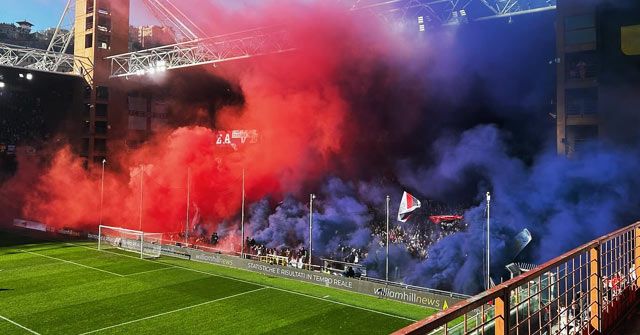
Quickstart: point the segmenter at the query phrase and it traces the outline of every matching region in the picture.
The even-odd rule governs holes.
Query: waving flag
[[[405,191],[403,194],[399,209],[398,216],[398,221],[405,222],[409,219],[410,215],[418,208],[420,208],[421,204],[419,200],[410,194]]]

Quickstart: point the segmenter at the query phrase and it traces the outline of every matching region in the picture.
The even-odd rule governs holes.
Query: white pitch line
[[[41,334],[30,329],[9,319],[0,315],[0,319],[2,319],[9,322],[14,325],[23,329],[33,334],[40,335],[42,335]]]
[[[264,288],[271,288],[280,291],[303,296],[310,298],[321,300],[327,302],[358,309],[382,315],[414,322],[418,321],[418,320],[395,315],[380,311],[345,303],[340,302],[298,292],[280,288],[273,286],[260,284],[231,277],[211,273],[177,265],[142,259],[144,261],[163,264],[173,267],[203,274],[227,279],[241,282],[263,287]],[[94,248],[78,244],[68,243],[67,244],[92,250],[105,252],[120,256],[132,258],[137,260],[142,260],[138,257],[134,257],[129,255],[112,252],[105,250],[99,250]],[[189,260],[209,265],[227,266],[218,264],[214,264],[197,260]],[[232,268],[238,270],[249,271],[247,270]],[[255,273],[250,271],[248,272]]]
[[[78,335],[83,335],[95,333],[114,328],[146,320],[170,314],[198,307],[228,299],[256,292],[262,290],[267,289],[267,287],[260,287],[260,288],[240,293],[234,295],[228,296],[205,302],[190,306],[185,307],[178,309],[161,313],[154,315],[138,319],[129,321],[115,325],[110,326],[80,334]]]
[[[166,266],[166,267],[150,270],[146,271],[138,272],[126,275],[123,276],[128,277],[143,274],[159,271],[171,269],[174,269],[174,267],[170,266]]]
[[[29,251],[21,250],[22,252],[31,254],[36,255],[42,257],[48,258],[75,265],[95,270],[121,277],[125,277],[126,276],[120,274],[105,270],[74,262],[54,257],[37,253]]]

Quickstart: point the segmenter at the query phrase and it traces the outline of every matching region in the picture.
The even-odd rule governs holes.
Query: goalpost
[[[117,249],[133,252],[139,254],[141,259],[148,257],[159,257],[161,254],[161,245],[162,233],[150,233],[110,226],[100,225],[99,227],[98,242],[98,250]]]

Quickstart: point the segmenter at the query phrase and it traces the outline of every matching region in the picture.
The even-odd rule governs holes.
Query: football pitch
[[[285,279],[209,264],[163,256],[152,260],[141,260],[138,255],[117,250],[100,251],[96,249],[98,243],[46,241],[0,231],[0,334],[78,335],[83,334],[365,334],[387,334],[436,312],[427,308]]]

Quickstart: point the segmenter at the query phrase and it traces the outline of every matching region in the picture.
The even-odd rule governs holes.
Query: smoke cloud
[[[147,85],[169,99],[171,128],[157,134],[133,153],[112,153],[105,175],[102,214],[104,224],[138,229],[142,187],[142,229],[151,232],[177,232],[186,229],[187,169],[191,170],[190,217],[199,216],[194,234],[220,233],[222,248],[239,251],[242,172],[246,175],[247,235],[270,248],[307,248],[309,235],[309,193],[316,193],[313,234],[314,256],[332,256],[343,246],[363,250],[370,275],[384,277],[386,251],[379,231],[385,222],[385,195],[391,195],[391,227],[403,189],[422,199],[424,207],[402,227],[407,231],[429,231],[434,241],[424,259],[411,254],[403,242],[390,245],[391,276],[407,283],[467,293],[481,291],[484,241],[484,192],[492,191],[492,270],[499,274],[508,261],[507,243],[521,230],[528,227],[535,239],[520,257],[538,264],[634,219],[629,215],[637,209],[638,154],[605,144],[592,144],[575,160],[557,157],[551,148],[548,114],[549,77],[545,51],[552,59],[554,43],[538,52],[549,40],[515,44],[531,27],[527,22],[503,35],[500,44],[468,27],[452,28],[422,36],[395,30],[371,17],[344,15],[344,10],[319,0],[296,3],[273,1],[232,8],[185,0],[184,10],[199,8],[188,15],[212,35],[263,25],[285,24],[297,51],[186,71],[177,70]],[[96,228],[100,210],[100,170],[85,171],[79,158],[67,147],[40,161],[20,156],[18,173],[0,188],[5,223],[14,215],[59,227]],[[242,146],[239,151],[215,145],[215,130],[258,129],[259,144]],[[437,239],[441,230],[428,220],[428,215],[464,213],[466,229]],[[508,60],[515,55],[522,58],[518,63]],[[544,60],[527,58],[539,53]],[[499,44],[502,52],[491,52]],[[546,28],[553,36],[553,24]]]

